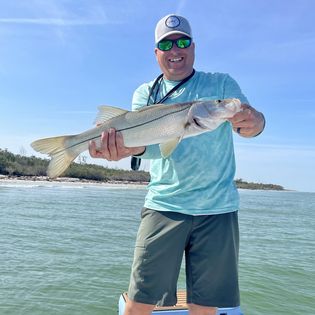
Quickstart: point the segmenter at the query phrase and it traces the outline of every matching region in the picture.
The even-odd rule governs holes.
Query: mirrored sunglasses
[[[188,48],[191,44],[192,41],[191,38],[187,37],[182,37],[174,40],[168,39],[164,39],[157,43],[157,48],[162,51],[167,51],[171,50],[174,44],[175,43],[178,48],[183,49]]]

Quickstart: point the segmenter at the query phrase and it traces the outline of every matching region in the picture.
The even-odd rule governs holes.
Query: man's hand
[[[92,158],[101,158],[105,159],[109,161],[117,161],[126,157],[133,155],[137,155],[142,153],[145,151],[145,147],[137,147],[133,148],[125,147],[123,139],[121,132],[116,132],[116,130],[112,128],[104,132],[103,132],[101,136],[100,147],[96,147],[95,141],[91,141],[89,145],[89,152]]]
[[[259,134],[263,131],[265,124],[265,119],[262,113],[258,112],[254,108],[247,104],[242,104],[242,111],[237,113],[229,120],[232,124],[233,130],[239,134],[244,137],[253,137]]]

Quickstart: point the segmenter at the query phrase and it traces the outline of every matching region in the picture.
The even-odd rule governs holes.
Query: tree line
[[[114,181],[143,182],[148,182],[150,178],[149,173],[144,171],[136,171],[109,168],[98,165],[83,163],[77,163],[73,162],[68,169],[64,172],[63,177],[75,178],[94,181],[101,181],[105,182]],[[29,157],[9,152],[9,151],[0,149],[0,174],[15,177],[34,177],[47,176],[46,171],[50,160],[40,158],[33,156]]]
[[[124,182],[133,182],[138,183],[149,182],[150,176],[148,172],[142,171],[137,171],[109,168],[98,165],[84,163],[81,159],[81,163],[77,163],[73,162],[63,175],[63,177],[76,178],[83,180],[106,182],[111,182],[115,181]],[[0,149],[0,174],[13,177],[39,177],[46,176],[46,171],[49,163],[49,159],[44,159],[33,156],[29,157],[24,155],[14,154],[5,149],[6,150]],[[237,178],[235,182],[238,188],[248,189],[271,190],[284,190],[283,186],[272,184],[254,183],[245,181]]]

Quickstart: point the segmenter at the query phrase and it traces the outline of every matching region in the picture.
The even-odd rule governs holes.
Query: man
[[[151,160],[150,172],[151,178],[144,206],[136,243],[125,315],[141,315],[150,314],[156,304],[168,306],[176,304],[176,286],[183,254],[185,252],[187,292],[187,302],[190,314],[197,315],[209,315],[216,314],[216,307],[230,307],[239,306],[238,265],[239,240],[237,211],[239,207],[239,198],[234,182],[235,167],[232,130],[244,137],[254,137],[263,131],[265,122],[264,116],[249,105],[236,82],[228,74],[214,73],[206,73],[194,70],[195,45],[189,23],[184,17],[172,14],[161,19],[157,24],[155,32],[155,52],[158,63],[163,73],[161,77],[153,82],[141,85],[135,92],[133,98],[133,109],[159,102],[167,104],[184,102],[201,99],[221,99],[233,97],[241,100],[243,109],[230,120],[211,132],[182,140],[176,149],[169,158],[162,159],[157,145],[145,147],[129,148],[125,147],[121,134],[112,129],[101,135],[101,147],[97,148],[95,142],[91,142],[89,149],[92,157],[116,161],[132,155]]]

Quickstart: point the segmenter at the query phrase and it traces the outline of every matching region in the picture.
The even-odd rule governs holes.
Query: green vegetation
[[[72,163],[63,175],[64,177],[73,178],[84,180],[106,182],[130,182],[139,183],[148,182],[150,178],[149,173],[144,171],[131,171],[120,169],[114,169],[92,164],[86,164],[83,159],[82,163]],[[0,174],[9,176],[10,177],[21,177],[25,178],[30,177],[35,177],[46,176],[46,171],[49,161],[49,160],[40,158],[33,156],[29,157],[22,155],[16,155],[6,150],[0,149]],[[283,186],[271,184],[253,183],[246,182],[241,179],[237,179],[236,184],[238,188],[248,189],[271,190],[284,190]]]
[[[82,163],[72,163],[70,167],[64,172],[63,177],[76,178],[84,180],[109,182],[110,181],[146,182],[149,182],[149,173],[142,171],[131,171],[119,169],[112,169],[97,165]],[[28,157],[20,155],[16,155],[6,150],[0,150],[0,174],[15,177],[46,176],[46,171],[49,161],[50,160],[38,158],[34,156]]]
[[[236,179],[236,181],[235,181],[238,188],[244,189],[261,190],[284,190],[283,186],[272,184],[255,183],[243,181],[242,179]]]

